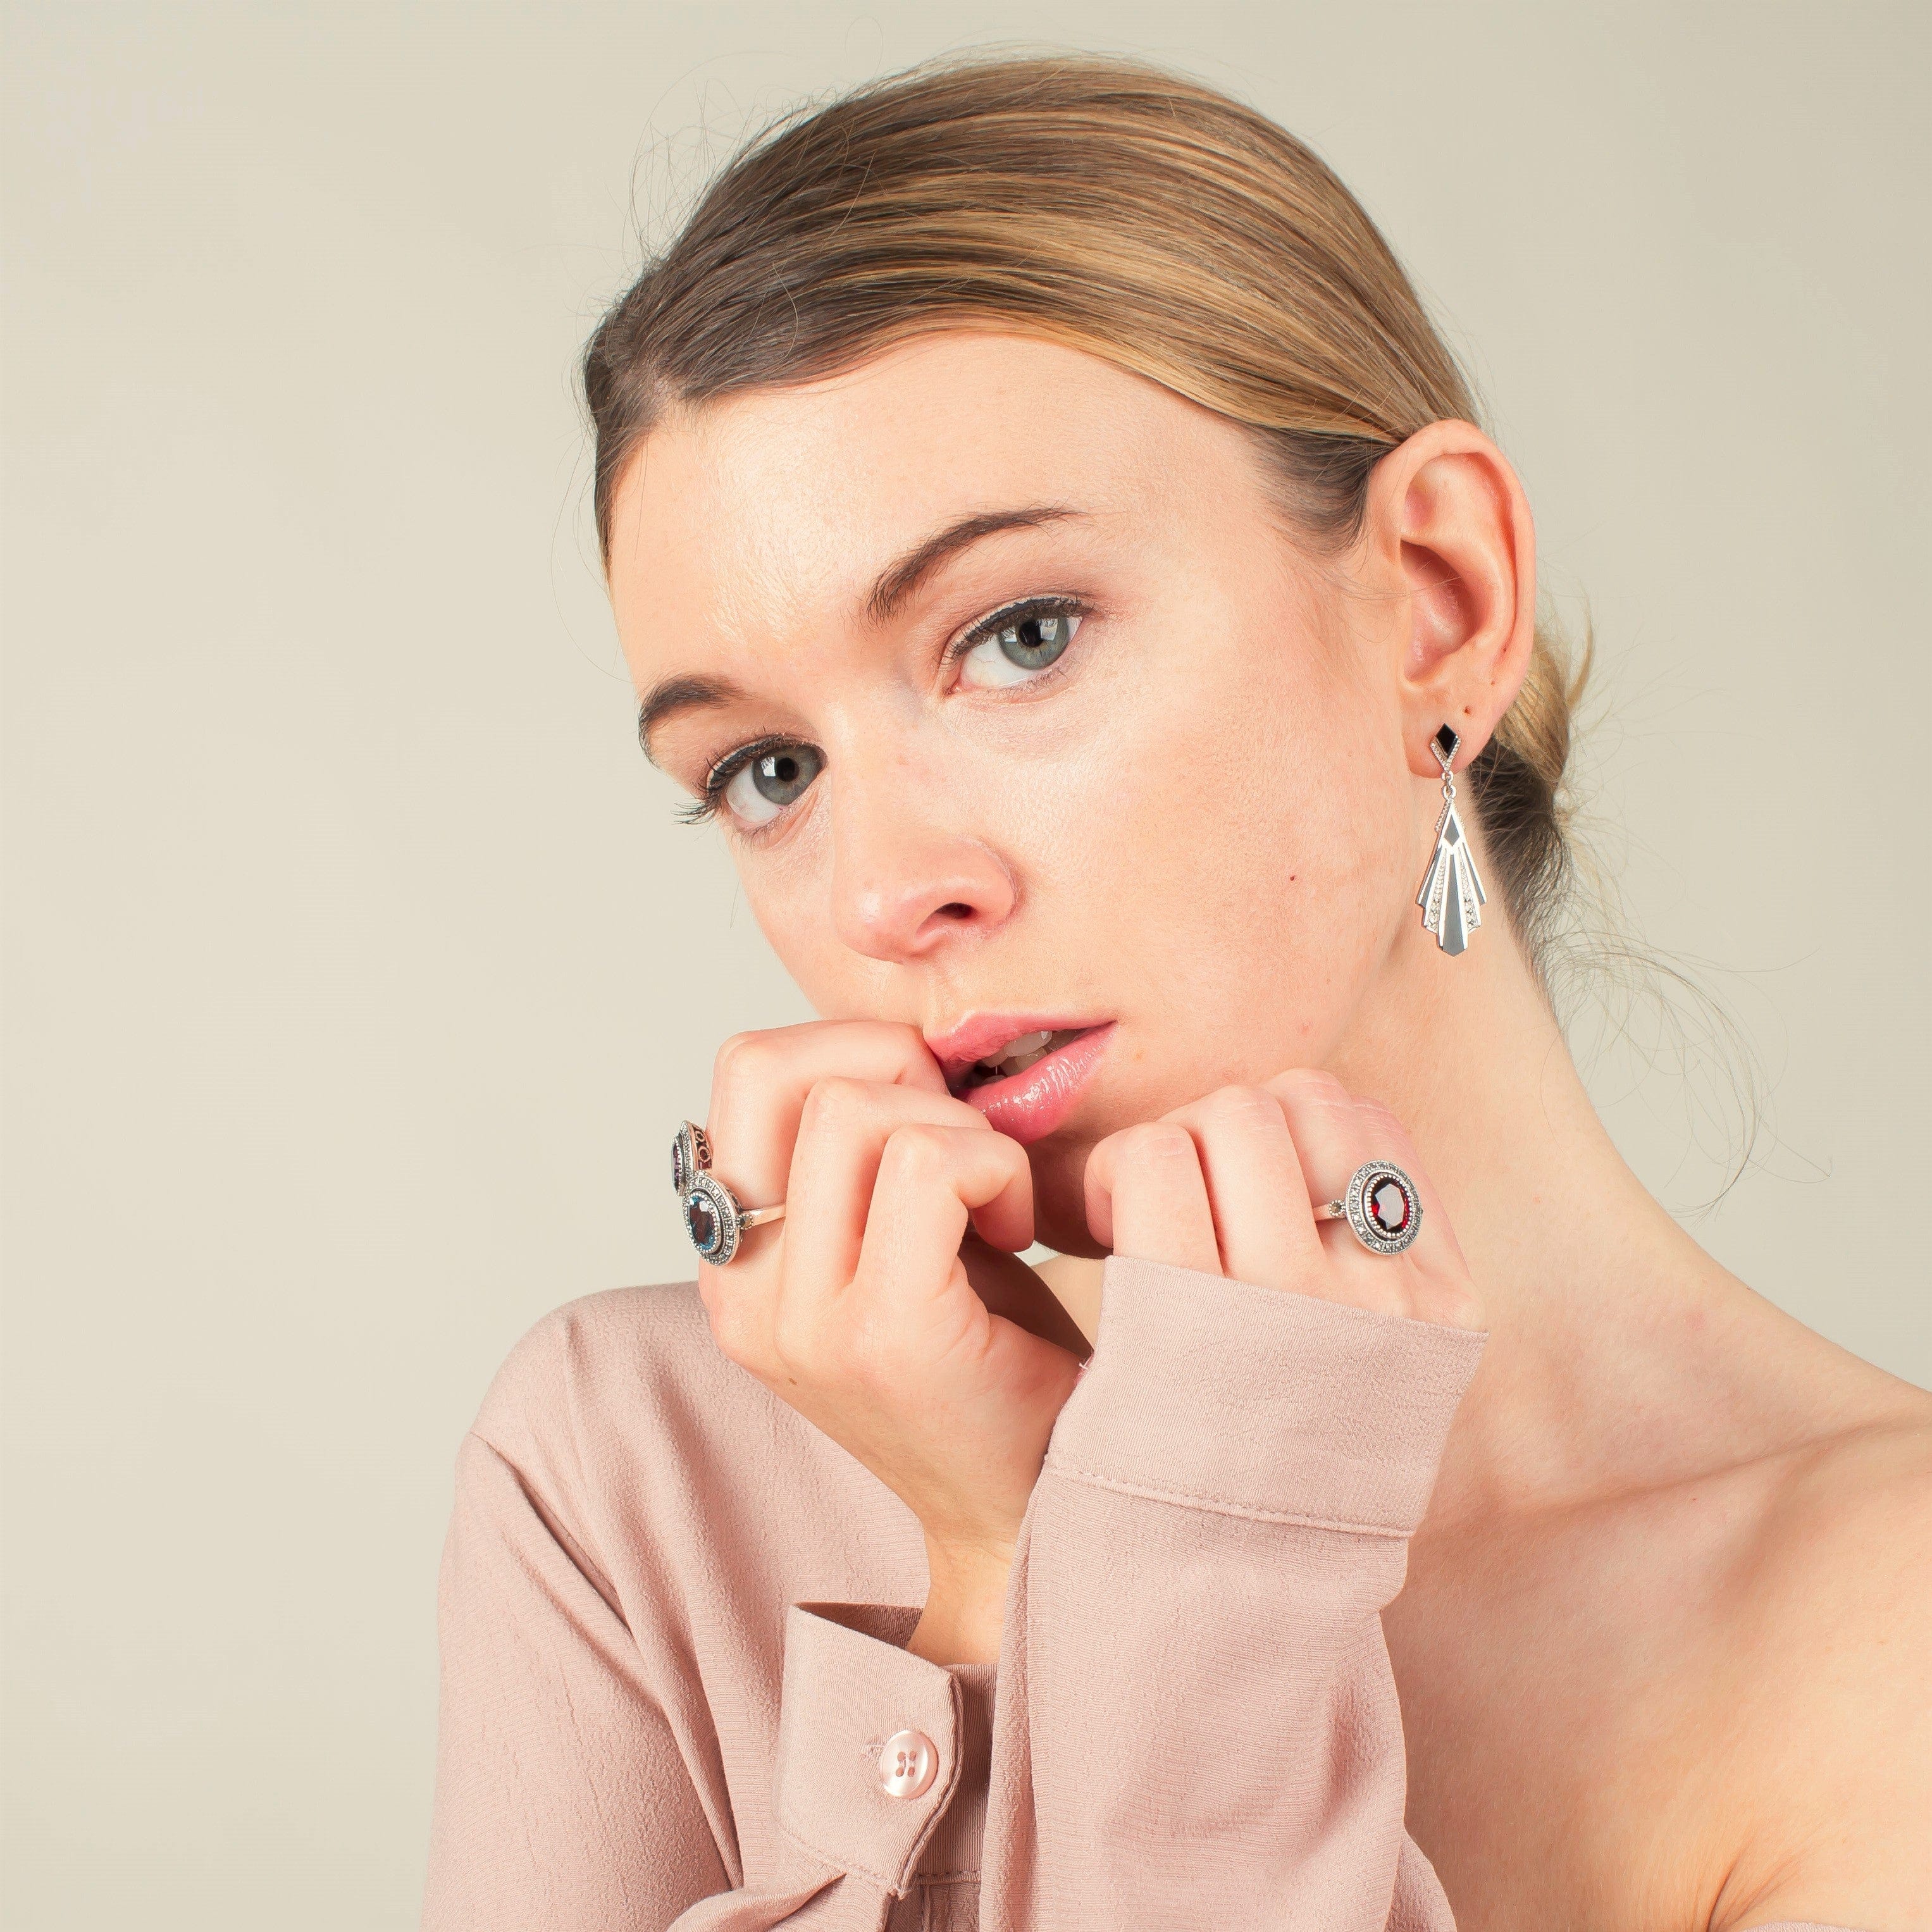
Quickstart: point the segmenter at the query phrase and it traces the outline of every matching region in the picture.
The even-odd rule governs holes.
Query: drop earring
[[[1435,934],[1442,951],[1454,956],[1466,950],[1470,931],[1480,924],[1480,908],[1487,896],[1455,806],[1456,788],[1450,767],[1462,741],[1446,722],[1429,742],[1442,770],[1444,802],[1431,860],[1415,903],[1424,908],[1423,928]]]

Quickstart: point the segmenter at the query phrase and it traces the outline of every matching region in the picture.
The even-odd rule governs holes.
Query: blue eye
[[[768,823],[803,794],[823,768],[823,754],[814,748],[802,743],[771,747],[750,758],[733,773],[720,789],[723,801],[734,815],[744,823],[756,825]]]
[[[968,688],[992,688],[1024,683],[1051,667],[1066,652],[1084,614],[1065,602],[1020,609],[994,620],[992,627],[960,655],[960,680]]]

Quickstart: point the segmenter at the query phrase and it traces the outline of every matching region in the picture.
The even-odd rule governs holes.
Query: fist
[[[1126,1128],[1097,1144],[1084,1175],[1088,1219],[1095,1239],[1119,1256],[1157,1261],[1389,1314],[1470,1329],[1481,1328],[1482,1310],[1449,1220],[1402,1124],[1380,1102],[1352,1095],[1331,1073],[1298,1069],[1257,1087],[1228,1087],[1151,1122]],[[1377,1158],[1394,1161],[1414,1180],[1424,1208],[1420,1230],[1410,1246],[1392,1256],[1364,1247],[1346,1220],[1317,1221],[1316,1207],[1342,1198],[1356,1168]]]

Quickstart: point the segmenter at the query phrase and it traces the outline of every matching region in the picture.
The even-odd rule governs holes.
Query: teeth
[[[1055,1048],[1074,1036],[1071,1032],[1056,1032],[1042,1030],[1024,1035],[1010,1042],[1004,1053],[997,1060],[982,1060],[976,1064],[972,1071],[974,1080],[982,1082],[1008,1077],[1027,1070]]]

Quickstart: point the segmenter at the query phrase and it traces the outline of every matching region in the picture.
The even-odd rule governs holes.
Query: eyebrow
[[[650,742],[650,733],[668,718],[688,710],[721,706],[740,700],[746,695],[741,687],[725,679],[680,675],[661,682],[650,690],[640,706],[638,723],[638,738],[646,758],[655,762]]]
[[[866,616],[875,625],[889,621],[940,565],[955,554],[988,536],[1011,530],[1035,527],[1059,520],[1084,518],[1085,512],[1062,505],[1043,504],[973,514],[958,520],[918,543],[879,573],[865,602]],[[658,683],[644,698],[638,713],[638,736],[647,758],[651,756],[650,734],[669,717],[692,710],[721,706],[744,698],[744,690],[729,680],[700,676],[677,676]]]
[[[925,540],[886,568],[876,580],[866,602],[867,616],[876,624],[888,621],[939,565],[958,551],[992,535],[1010,530],[1032,527],[1064,519],[1080,518],[1084,513],[1064,506],[1042,505],[1004,511],[982,513],[962,518]]]

